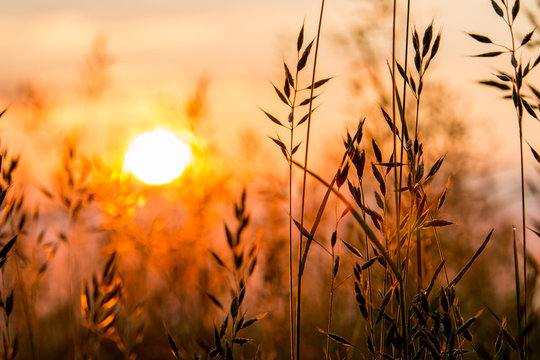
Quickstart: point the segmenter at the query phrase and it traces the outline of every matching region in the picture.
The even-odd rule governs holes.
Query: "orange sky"
[[[281,60],[293,58],[296,34],[305,17],[307,35],[313,36],[320,4],[314,1],[183,0],[87,1],[51,0],[26,0],[15,2],[3,2],[0,12],[0,48],[3,54],[0,63],[0,97],[5,105],[13,104],[16,109],[20,84],[30,81],[45,92],[50,102],[56,105],[52,122],[83,127],[91,121],[92,128],[86,130],[94,148],[116,146],[119,153],[139,129],[162,125],[165,120],[157,116],[158,108],[164,104],[181,106],[201,75],[208,76],[211,82],[209,95],[213,138],[235,139],[239,128],[250,127],[257,138],[273,149],[265,136],[274,132],[257,108],[258,104],[271,109],[279,105],[267,80],[281,81]],[[517,138],[502,118],[514,116],[510,104],[498,101],[498,94],[476,85],[476,81],[487,77],[494,69],[493,62],[475,59],[465,56],[477,52],[478,46],[465,35],[464,31],[494,33],[504,40],[504,33],[488,2],[426,0],[413,2],[413,21],[422,29],[433,19],[443,30],[443,40],[439,56],[433,66],[431,79],[444,81],[454,91],[461,94],[470,111],[467,115],[482,121],[488,121],[500,148],[508,147],[501,157],[514,158]],[[351,124],[363,109],[350,102],[348,90],[352,60],[334,41],[335,37],[347,35],[351,24],[363,15],[355,0],[336,0],[327,2],[319,68],[320,77],[337,76],[326,89],[322,98],[323,106],[318,115],[321,119],[313,133],[322,138],[339,140],[347,123]],[[78,93],[80,89],[80,70],[94,37],[100,33],[106,36],[114,62],[111,69],[112,85],[101,105],[85,110],[82,116]],[[529,120],[526,125],[530,142],[540,139],[536,125]],[[478,146],[489,155],[493,139],[478,139]],[[523,7],[531,6],[535,1],[523,1]],[[387,43],[381,53],[390,49]]]

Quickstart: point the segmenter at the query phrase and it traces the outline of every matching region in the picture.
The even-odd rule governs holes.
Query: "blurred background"
[[[231,279],[212,255],[228,258],[224,223],[236,226],[234,207],[245,187],[250,223],[244,235],[246,252],[256,249],[259,255],[246,298],[249,316],[268,313],[249,333],[257,342],[245,346],[247,359],[259,350],[265,359],[280,359],[287,355],[287,270],[288,222],[287,163],[269,137],[277,132],[258,106],[285,120],[287,113],[276,98],[271,82],[282,84],[284,62],[296,62],[296,37],[304,22],[307,40],[315,37],[319,6],[312,1],[190,1],[155,0],[115,1],[27,0],[0,4],[0,107],[8,109],[0,120],[1,143],[11,156],[20,157],[9,194],[20,203],[20,214],[4,224],[4,233],[20,225],[22,214],[27,214],[16,257],[5,272],[3,296],[14,290],[16,320],[4,326],[18,336],[20,358],[72,358],[90,352],[86,347],[95,346],[100,358],[167,358],[170,354],[166,331],[170,332],[187,353],[207,352],[212,343],[213,327],[224,314],[208,295],[227,300]],[[501,43],[509,40],[488,1],[413,1],[412,24],[423,31],[431,22],[443,33],[440,49],[427,76],[420,131],[426,150],[426,164],[448,154],[432,191],[441,191],[449,180],[450,188],[444,215],[458,224],[442,233],[449,261],[456,260],[456,273],[491,228],[496,228],[494,244],[472,271],[486,279],[483,288],[466,281],[460,290],[469,295],[462,305],[473,313],[487,304],[501,312],[511,305],[512,277],[508,272],[512,225],[520,223],[518,139],[514,108],[495,91],[477,84],[507,64],[501,60],[471,58],[481,50],[466,32],[488,34]],[[338,165],[345,133],[366,116],[366,139],[377,138],[386,155],[390,153],[391,139],[378,107],[389,103],[391,90],[386,60],[391,56],[391,5],[390,1],[340,0],[326,4],[317,76],[334,78],[323,89],[312,128],[311,167],[324,178],[331,178]],[[191,134],[193,162],[181,177],[166,186],[150,187],[122,173],[123,158],[130,141],[138,134],[160,127]],[[322,356],[321,335],[315,330],[327,321],[316,310],[327,305],[328,279],[315,260],[308,267],[306,314],[306,358]],[[105,310],[93,319],[84,308],[85,283],[89,289],[110,289],[122,284],[112,331],[102,323],[110,314]],[[526,148],[527,198],[531,228],[538,228],[538,165]],[[534,0],[522,1],[523,18],[516,30],[523,35],[539,20],[540,9]],[[357,326],[347,314],[354,310],[353,297],[347,293],[336,304],[343,309],[335,326],[357,332]],[[525,139],[533,146],[540,144],[540,125],[528,117],[524,122]],[[327,243],[340,207],[333,202],[320,232]],[[309,181],[314,209],[325,190]],[[540,245],[531,232],[530,252],[537,255]],[[324,252],[317,248],[312,256],[331,265]],[[113,253],[114,271],[103,272]],[[539,75],[533,72],[528,81],[536,83]],[[400,38],[397,52],[402,53],[405,45]],[[300,190],[300,176],[293,185]],[[402,35],[404,21],[397,26]]]

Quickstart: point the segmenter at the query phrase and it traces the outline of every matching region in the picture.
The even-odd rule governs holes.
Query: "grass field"
[[[5,130],[0,155],[0,335],[0,356],[5,359],[472,359],[540,359],[537,297],[540,225],[538,210],[540,148],[532,130],[540,119],[535,4],[518,0],[485,0],[485,13],[478,14],[479,24],[493,21],[496,34],[484,33],[471,24],[463,34],[476,51],[470,57],[483,66],[476,87],[490,96],[491,102],[478,105],[487,109],[507,107],[513,115],[489,120],[504,123],[515,152],[501,155],[508,145],[494,142],[492,156],[479,155],[477,146],[495,125],[478,126],[473,113],[459,103],[460,93],[447,84],[460,76],[430,77],[440,59],[445,27],[437,18],[426,24],[415,24],[415,7],[412,1],[361,2],[371,10],[346,41],[340,38],[331,47],[322,41],[327,31],[326,2],[320,1],[316,22],[299,19],[300,25],[267,86],[274,97],[272,104],[250,99],[260,109],[250,129],[233,136],[212,128],[211,78],[202,77],[180,105],[164,101],[158,105],[161,121],[140,125],[110,121],[107,135],[98,125],[107,103],[115,103],[110,66],[115,63],[104,34],[96,37],[81,66],[78,106],[56,108],[48,90],[29,83],[22,87],[13,110],[7,103],[0,116]],[[346,113],[361,114],[341,129],[336,115],[324,110],[328,88],[345,83],[338,77],[346,77],[349,83]],[[321,60],[330,51],[342,52],[354,64],[346,75],[331,74]],[[500,157],[512,157],[513,173],[501,180],[494,171]],[[79,124],[57,126],[55,116],[83,119]],[[148,131],[145,140],[131,142],[130,154],[123,160],[130,138]],[[234,134],[236,124],[227,118],[219,125]],[[391,49],[383,62],[377,61],[379,49]],[[87,151],[103,145],[108,154]]]

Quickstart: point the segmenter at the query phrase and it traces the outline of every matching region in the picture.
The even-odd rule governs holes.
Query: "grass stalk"
[[[372,285],[371,268],[368,268],[368,297],[371,305],[373,304]],[[369,246],[368,237],[366,233],[364,236],[366,252],[366,259],[370,258]],[[364,188],[361,180],[359,184],[361,195],[363,207],[366,207],[365,200]],[[370,324],[371,328],[374,329],[374,323],[373,308],[374,307],[370,306],[369,310]],[[364,208],[362,208],[362,217],[366,222],[366,214]]]
[[[514,271],[515,280],[516,302],[517,306],[516,306],[518,329],[518,333],[520,359],[525,359],[524,353],[523,334],[522,314],[521,301],[521,286],[519,265],[518,260],[517,248],[516,229],[514,225],[512,229],[513,237],[513,249]]]
[[[422,250],[421,235],[420,231],[416,231],[416,246],[417,268],[417,289],[419,293],[422,288]],[[419,120],[420,98],[420,94],[417,95],[416,102],[415,127],[415,139],[414,143],[417,144],[418,142],[418,124]],[[414,160],[416,167],[416,152],[413,160]],[[420,84],[422,81],[422,75],[419,75],[420,79]]]
[[[294,309],[293,286],[293,261],[292,246],[293,248],[292,240],[292,162],[289,162],[289,214],[291,214],[289,217],[289,270],[288,268],[289,275],[289,306],[290,330],[290,350],[291,360],[294,360]],[[294,127],[291,123],[290,139],[291,149],[293,148],[294,144],[293,145]]]
[[[403,280],[396,264],[392,259],[390,255],[380,240],[363,218],[354,207],[350,201],[336,189],[333,186],[334,181],[329,183],[316,173],[306,168],[302,164],[292,159],[293,164],[306,172],[329,190],[346,206],[356,221],[360,225],[372,244],[380,253],[389,266],[393,274],[399,283],[403,281]]]
[[[334,270],[335,262],[335,251],[334,246],[332,246],[331,253],[332,260],[331,263],[331,283],[330,290],[329,309],[327,325],[327,334],[331,333],[332,319],[332,313],[334,297],[334,292],[335,274]],[[330,359],[329,348],[330,341],[330,337],[326,335],[326,353],[325,355],[327,360]]]
[[[29,300],[26,295],[27,294],[21,272],[20,265],[16,262],[15,263],[18,281],[20,288],[21,294],[23,294],[22,299],[23,312],[24,314],[28,335],[30,346],[30,352],[33,358],[38,358],[36,350],[35,339],[31,318]]]
[[[407,317],[406,312],[407,307],[405,303],[406,293],[405,295],[406,289],[403,288],[403,283],[400,283],[400,290],[399,295],[401,296],[400,307],[402,326],[405,348],[404,355],[404,359],[408,360],[408,346],[409,342],[408,335]],[[397,225],[396,241],[398,257],[398,264],[401,270],[401,255],[400,236],[399,232],[400,228],[401,198],[401,193],[403,170],[403,165],[399,166],[398,191],[398,200],[396,212],[396,227]],[[402,120],[400,155],[400,165],[403,161],[404,145],[406,129],[406,95],[407,83],[406,79],[403,79]],[[406,73],[408,66],[409,31],[410,21],[410,0],[407,0],[407,7],[405,37],[404,67]],[[408,270],[403,276],[407,279]],[[395,57],[393,60],[395,64]]]
[[[292,238],[292,215],[289,218],[289,301],[290,323],[290,339],[291,355],[291,359],[294,360],[294,343],[295,345],[294,336],[294,306],[293,283],[293,269]],[[292,213],[292,162],[289,165],[289,213]],[[293,146],[293,138],[294,132],[293,127],[291,127],[291,146]]]
[[[289,323],[290,331],[290,352],[291,360],[294,360],[295,351],[294,353],[295,346],[294,323],[294,301],[293,278],[293,250],[292,234],[293,228],[292,213],[293,203],[292,199],[293,165],[291,161],[289,161],[289,238],[289,309],[290,325]],[[294,92],[291,108],[290,138],[291,160],[294,155],[291,150],[294,148],[294,131],[295,127],[294,120],[294,115],[297,95],[298,93],[298,76],[299,72],[298,69],[295,71]],[[297,52],[297,64],[300,57],[299,49]]]
[[[422,278],[423,274],[422,263],[422,250],[421,235],[419,231],[417,231],[415,235],[416,235],[416,248],[417,254],[416,252],[417,258],[417,291],[420,292],[422,288],[423,284],[423,280]]]
[[[6,311],[2,311],[4,319],[5,333],[6,341],[3,342],[3,346],[5,359],[9,359],[8,355],[10,352],[12,341],[11,342],[9,315]],[[1,278],[0,288],[1,292],[0,293],[0,298],[4,301],[3,295],[6,290],[6,279],[5,281],[6,274],[5,270],[2,266],[0,280]]]
[[[525,189],[524,178],[524,167],[523,144],[523,130],[522,125],[523,115],[523,111],[521,107],[516,105],[515,107],[518,124],[519,137],[520,157],[520,177],[521,199],[522,230],[523,248],[523,279],[524,285],[523,308],[523,315],[524,327],[527,327],[527,298],[528,294],[527,283],[527,262],[526,219]],[[521,95],[520,91],[521,85],[517,80],[519,76],[517,66],[515,37],[513,27],[513,21],[516,19],[510,19],[510,10],[507,2],[504,2],[506,9],[506,18],[510,33],[512,46],[511,49],[512,63],[516,82],[513,86],[517,96],[517,99],[521,99]],[[527,336],[524,332],[522,335],[523,347],[523,358],[527,360]],[[518,301],[518,307],[522,305]]]
[[[396,69],[396,50],[397,16],[397,1],[395,0],[393,2],[392,31],[392,69],[391,73],[392,81],[392,125],[394,129],[397,129],[396,122],[396,100],[397,86],[395,73]],[[399,234],[400,226],[399,215],[400,210],[399,193],[400,186],[398,183],[398,173],[397,166],[393,167],[394,173],[394,187],[396,219],[396,243],[399,247]],[[393,131],[393,151],[394,159],[397,159],[397,136],[396,131]],[[381,353],[384,349],[384,337],[383,330],[381,327]],[[386,292],[386,274],[384,283],[385,287],[382,291]],[[398,265],[400,262],[398,258]]]
[[[392,38],[392,69],[391,73],[392,81],[392,125],[395,130],[397,128],[396,123],[396,96],[397,88],[395,75],[396,65],[396,24],[397,20],[396,7],[397,7],[396,0],[393,0],[393,15]],[[399,220],[398,216],[399,210],[399,196],[398,173],[397,166],[393,167],[394,173],[394,187],[396,215],[396,238],[399,238]],[[393,150],[394,158],[397,159],[397,135],[395,131],[393,133]]]
[[[310,133],[313,105],[313,99],[316,70],[322,23],[324,10],[325,0],[322,0],[316,40],[313,67],[311,87],[310,92],[308,116],[306,134],[306,145],[304,163],[304,168],[302,186],[301,209],[300,221],[302,229],[304,224],[304,220],[306,189],[307,170],[310,139]],[[302,274],[300,270],[303,252],[303,233],[300,232],[299,242],[298,246],[299,250],[298,259],[297,299],[296,320],[296,359],[299,360],[301,352],[300,342],[301,328],[301,301],[302,279]]]
[[[519,136],[520,156],[520,160],[521,200],[522,222],[523,254],[523,284],[524,288],[523,305],[523,326],[527,327],[527,298],[528,294],[527,283],[527,261],[526,256],[527,256],[526,233],[526,216],[525,195],[524,172],[523,140],[522,124],[522,120],[518,109],[519,123]],[[527,359],[527,335],[524,330],[522,334],[524,359]],[[518,308],[522,305],[518,300]],[[519,95],[519,89],[518,91],[518,97]]]

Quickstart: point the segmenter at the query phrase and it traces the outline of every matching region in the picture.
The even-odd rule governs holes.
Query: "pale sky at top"
[[[69,69],[79,66],[77,62],[88,48],[95,34],[100,31],[109,37],[111,50],[117,61],[117,71],[130,71],[134,74],[149,70],[155,75],[175,69],[189,68],[189,73],[211,71],[220,63],[223,71],[228,67],[268,72],[265,66],[275,63],[272,59],[282,57],[284,49],[280,37],[288,36],[292,41],[304,17],[314,33],[319,3],[311,0],[293,1],[288,0],[260,1],[235,0],[229,1],[182,1],[164,0],[102,1],[26,0],[4,3],[0,8],[0,47],[4,54],[0,74],[3,80],[1,88],[5,89],[7,83],[44,76],[48,80],[69,75]],[[478,25],[477,14],[483,8],[478,6],[472,7],[469,1],[430,1],[414,2],[416,17],[425,22],[434,17],[444,28],[447,39],[443,46],[460,34],[455,31]],[[347,31],[347,26],[355,21],[355,17],[360,17],[354,0],[327,1],[325,22],[327,35]],[[446,55],[464,56],[464,50],[454,47],[454,52]],[[337,73],[341,74],[345,70],[339,69]],[[155,69],[149,69],[155,63]]]
[[[56,0],[27,0],[18,2],[10,2],[5,4],[4,8],[8,13],[17,14],[43,13],[53,11],[60,11],[68,9],[75,9],[87,14],[101,17],[105,16],[113,18],[146,15],[162,15],[165,13],[180,13],[184,14],[191,13],[221,11],[237,11],[250,6],[258,8],[265,8],[265,3],[270,6],[270,2],[259,1],[259,2],[254,1],[248,2],[243,0],[215,1],[195,1],[191,0],[187,1],[161,0],[156,1],[148,0],[126,0],[110,2],[106,0],[84,1]],[[279,4],[281,1],[275,1],[271,3]],[[283,0],[282,4],[287,4]]]

